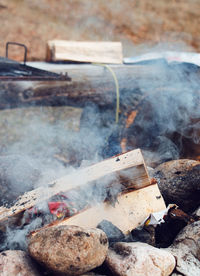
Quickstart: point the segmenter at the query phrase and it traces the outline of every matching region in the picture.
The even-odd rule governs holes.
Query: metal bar
[[[14,42],[7,42],[6,45],[6,58],[8,58],[8,51],[9,45],[16,45],[24,48],[24,66],[26,64],[27,56],[27,49],[26,45],[20,43]]]
[[[28,77],[24,76],[0,76],[0,81],[11,81],[9,80],[20,81],[24,80],[27,81],[69,81],[72,79],[68,77],[67,76],[65,77],[59,76],[61,77],[44,76],[26,76]]]

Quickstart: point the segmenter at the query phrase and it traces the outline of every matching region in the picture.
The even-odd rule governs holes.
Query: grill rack
[[[0,81],[3,80],[8,81],[13,80],[18,81],[22,80],[31,81],[62,81],[70,81],[71,79],[66,72],[64,74],[60,74],[40,69],[29,66],[26,65],[27,53],[27,48],[24,44],[13,42],[7,42],[6,47],[6,57],[0,57]],[[23,64],[8,58],[8,53],[9,45],[16,45],[24,48],[25,49],[24,54],[24,59]]]

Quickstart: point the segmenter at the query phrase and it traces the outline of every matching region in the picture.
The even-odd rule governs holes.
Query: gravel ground
[[[152,1],[146,0],[112,0],[108,1],[104,0],[61,0],[57,1],[51,0],[8,0],[0,0],[0,35],[1,39],[0,48],[0,55],[5,56],[5,45],[7,41],[15,41],[25,43],[29,49],[28,56],[28,60],[44,60],[46,53],[46,41],[53,39],[80,40],[119,40],[123,42],[125,56],[137,54],[157,45],[162,48],[181,50],[200,51],[200,39],[198,35],[200,22],[199,12],[200,8],[200,1],[196,0],[156,0]],[[12,53],[10,50],[10,57],[15,59],[22,60],[23,53],[16,49],[12,48]]]

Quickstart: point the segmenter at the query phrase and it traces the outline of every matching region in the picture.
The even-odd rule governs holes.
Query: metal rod
[[[27,49],[26,45],[20,43],[14,42],[7,42],[6,45],[6,58],[8,58],[8,51],[9,45],[16,45],[24,48],[24,66],[26,64],[27,56]]]

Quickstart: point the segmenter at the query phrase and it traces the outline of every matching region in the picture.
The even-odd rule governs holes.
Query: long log
[[[93,102],[101,106],[114,106],[116,97],[115,84],[112,75],[107,69],[101,66],[93,65],[85,65],[81,64],[60,66],[43,64],[44,68],[55,71],[59,72],[63,72],[67,71],[71,81],[4,81],[0,80],[0,87],[1,95],[0,108],[3,108],[15,106],[40,105],[67,105],[84,106],[86,102]],[[138,86],[134,79],[138,71],[135,67],[122,65],[118,66],[111,66],[115,73],[119,82],[121,97],[124,97],[127,91],[134,91],[135,97],[141,99],[142,93],[136,90]],[[136,105],[138,99],[134,99]]]
[[[12,107],[22,105],[22,106],[31,105],[67,105],[84,106],[86,102],[93,102],[100,106],[115,106],[116,92],[115,82],[111,73],[108,69],[101,65],[85,64],[71,64],[59,65],[44,63],[30,63],[34,66],[56,72],[67,72],[72,81],[2,81],[0,78],[0,108]],[[116,76],[119,84],[120,98],[120,109],[124,108],[132,110],[138,105],[142,98],[158,90],[169,89],[181,81],[177,77],[178,74],[184,72],[188,78],[192,78],[196,80],[193,88],[193,82],[190,82],[190,89],[196,89],[196,84],[199,80],[199,69],[191,67],[191,71],[180,65],[169,65],[158,62],[159,63],[134,65],[110,65]]]

